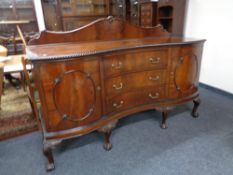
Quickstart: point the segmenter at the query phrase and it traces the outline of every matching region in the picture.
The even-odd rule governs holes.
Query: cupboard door
[[[175,70],[175,85],[177,90],[182,93],[186,93],[190,91],[194,88],[197,87],[198,66],[198,62],[197,57],[195,54],[189,54],[187,55],[182,55],[182,56],[178,58],[177,63]]]
[[[172,70],[170,73],[170,96],[171,98],[184,97],[186,96],[195,94],[198,90],[198,84],[200,69],[201,60],[202,48],[201,50],[202,45],[191,45],[193,46],[189,46],[178,48],[173,48],[171,60],[172,62]]]
[[[41,73],[42,83],[45,95],[42,101],[46,107],[46,115],[44,116],[46,119],[46,123],[50,131],[63,130],[85,125],[89,124],[99,119],[102,115],[101,104],[100,80],[99,69],[99,63],[97,59],[92,61],[75,61],[60,63],[53,63],[46,66],[45,65],[41,67]]]

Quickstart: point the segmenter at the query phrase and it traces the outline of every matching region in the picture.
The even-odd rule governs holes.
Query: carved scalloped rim
[[[124,51],[132,49],[136,49],[156,47],[168,46],[181,45],[193,44],[201,42],[205,42],[205,40],[197,40],[195,41],[175,43],[167,43],[153,44],[149,44],[141,46],[125,47],[111,49],[98,51],[94,50],[86,52],[76,53],[66,55],[48,56],[47,55],[38,57],[38,55],[34,54],[28,49],[26,48],[27,55],[30,60],[33,61],[51,61],[62,60],[69,61],[77,57],[88,56],[90,56],[98,54],[104,54],[117,51]]]
[[[85,29],[91,26],[104,21],[108,21],[110,23],[114,21],[115,20],[121,21],[126,24],[130,25],[136,28],[147,30],[159,29],[160,30],[165,33],[170,34],[161,24],[159,24],[153,27],[143,27],[133,24],[128,21],[118,17],[109,16],[105,18],[100,18],[96,20],[91,22],[88,24],[76,29],[68,31],[53,31],[45,30],[41,31],[41,32],[29,41],[28,45],[31,45],[31,41],[32,42],[36,40],[39,40],[45,33],[58,35],[61,34],[69,34],[77,32]]]

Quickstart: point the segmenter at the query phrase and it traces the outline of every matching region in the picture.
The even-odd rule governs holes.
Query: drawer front
[[[109,113],[122,110],[127,109],[138,106],[139,105],[150,104],[158,101],[164,98],[164,87],[161,87],[157,88],[147,88],[146,90],[138,91],[131,91],[120,95],[113,98],[109,99],[106,101],[107,107],[107,112]]]
[[[108,98],[110,98],[118,94],[124,93],[128,91],[140,90],[146,87],[151,86],[160,86],[165,83],[165,78],[166,72],[163,70],[155,70],[151,71],[147,71],[136,73],[132,73],[122,76],[114,77],[116,78],[107,79],[105,83],[105,89],[107,97]]]
[[[112,75],[122,74],[126,72],[130,72],[139,71],[157,68],[158,69],[165,69],[167,66],[167,60],[168,62],[167,55],[167,51],[166,49],[163,49],[154,51],[153,50],[149,51],[131,52],[133,53],[120,54],[110,55],[104,56],[104,67],[105,77],[114,76]]]

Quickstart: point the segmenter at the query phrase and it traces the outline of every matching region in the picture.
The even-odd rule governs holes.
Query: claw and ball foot
[[[113,128],[115,128],[118,121],[113,121],[115,122],[112,122],[105,126],[99,129],[98,131],[104,134],[104,142],[103,147],[106,151],[110,151],[112,148],[112,144],[110,142],[110,137],[112,133]]]
[[[110,142],[110,138],[112,131],[107,131],[109,132],[105,132],[104,135],[104,142],[103,147],[106,151],[110,151],[112,148],[112,144]]]
[[[198,118],[199,116],[199,112],[198,114],[197,110],[200,104],[200,99],[198,98],[199,99],[193,100],[194,106],[191,114],[194,118]]]
[[[163,111],[162,114],[162,119],[161,128],[163,129],[167,129],[168,128],[166,122],[168,114],[168,111]]]
[[[48,161],[47,168],[46,169],[47,171],[51,171],[55,169],[54,161],[52,152],[52,148],[45,145],[44,144],[43,151],[43,152]]]

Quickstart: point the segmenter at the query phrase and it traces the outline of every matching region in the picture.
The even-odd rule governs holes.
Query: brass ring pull
[[[152,78],[150,75],[149,80],[153,81],[157,81],[161,78],[159,76],[153,77]]]
[[[152,58],[148,59],[150,60],[151,64],[158,64],[160,61],[160,57],[155,58],[157,59]]]
[[[114,84],[113,87],[114,88],[116,89],[114,90],[121,90],[123,87],[123,83],[120,83],[119,86],[118,86]]]
[[[154,96],[151,92],[148,96],[152,99],[156,99],[159,98],[159,93],[156,93]]]
[[[122,68],[122,62],[120,62],[116,65],[117,64],[112,64],[112,68],[117,70]]]
[[[113,105],[114,108],[121,108],[123,106],[124,102],[125,101],[120,101],[120,103],[119,104],[115,103]]]

